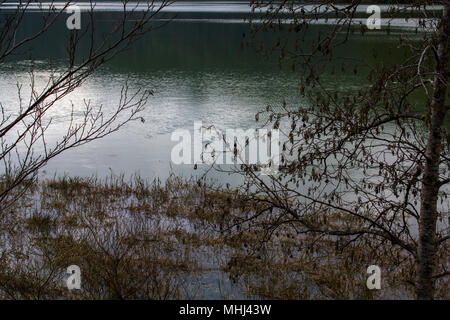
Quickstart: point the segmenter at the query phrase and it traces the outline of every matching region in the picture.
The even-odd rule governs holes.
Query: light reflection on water
[[[56,104],[49,115],[53,120],[53,126],[47,137],[47,143],[56,142],[63,133],[70,118],[70,102],[77,106],[83,105],[83,99],[91,100],[94,105],[102,105],[107,108],[115,106],[119,100],[121,86],[127,80],[132,91],[140,87],[154,89],[154,96],[150,98],[142,117],[146,120],[144,124],[137,120],[116,133],[63,154],[52,160],[45,169],[51,175],[55,172],[73,175],[88,176],[98,173],[99,177],[110,174],[110,169],[116,173],[132,174],[138,172],[145,178],[159,177],[165,179],[170,171],[170,151],[177,142],[170,141],[171,132],[181,128],[193,130],[194,121],[202,121],[204,125],[214,125],[220,128],[249,128],[255,125],[254,120],[255,113],[263,107],[270,100],[274,103],[279,103],[287,91],[283,90],[269,98],[263,91],[267,90],[275,81],[279,83],[283,79],[275,79],[269,74],[238,74],[225,71],[212,73],[205,71],[191,73],[172,71],[160,71],[148,75],[130,76],[104,71],[97,74],[67,98]],[[27,73],[4,74],[0,79],[0,88],[11,93],[2,99],[5,106],[18,105],[15,84],[29,82]],[[192,174],[192,166],[172,166],[174,172]],[[36,83],[45,83],[48,72],[40,71],[35,73]],[[295,81],[291,89],[295,91]]]
[[[180,12],[217,12],[221,13],[228,12],[243,12],[247,13],[251,12],[250,1],[184,1],[180,2],[175,2],[164,8],[165,11]],[[103,11],[123,11],[123,3],[119,1],[113,2],[97,2],[93,1],[96,10]],[[61,9],[67,4],[61,1],[49,2],[45,2],[27,4],[27,7],[32,10],[39,10],[51,8]],[[134,10],[135,8],[143,10],[147,10],[147,2],[153,3],[155,7],[159,7],[162,2],[158,1],[150,2],[152,1],[129,1],[126,6],[128,10]],[[83,10],[90,10],[92,5],[88,2],[81,2],[73,1],[73,3],[77,5]],[[6,9],[14,9],[23,4],[11,1],[1,5]],[[357,7],[356,12],[365,12],[370,5],[371,4],[362,4]],[[442,9],[442,5],[427,5],[427,10],[437,10]],[[380,4],[379,6],[382,11],[388,11],[393,5],[384,5]],[[304,6],[305,10],[311,10],[315,8],[314,4]],[[327,6],[319,6],[318,12],[324,11]],[[338,8],[343,8],[347,5],[333,5]],[[397,5],[396,7],[402,7]]]

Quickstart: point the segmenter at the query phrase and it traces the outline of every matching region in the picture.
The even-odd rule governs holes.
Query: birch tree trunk
[[[437,46],[435,77],[434,80],[433,97],[430,108],[430,121],[428,129],[428,136],[421,194],[421,201],[419,225],[419,238],[416,267],[416,293],[417,299],[433,299],[434,295],[437,245],[436,240],[437,204],[439,186],[439,170],[440,154],[442,150],[442,127],[446,118],[447,107],[445,103],[446,99],[449,71],[450,49],[449,43],[450,25],[449,13],[450,9],[450,3],[447,1],[444,6],[439,35],[435,45]]]

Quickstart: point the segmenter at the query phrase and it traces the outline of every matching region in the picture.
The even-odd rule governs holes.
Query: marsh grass
[[[243,298],[304,299],[351,298],[368,299],[392,297],[412,298],[412,287],[408,282],[413,276],[412,260],[401,251],[372,239],[364,238],[341,240],[297,233],[295,223],[275,223],[276,212],[268,213],[255,219],[248,218],[260,209],[260,202],[253,201],[236,191],[173,176],[163,183],[158,180],[149,182],[135,176],[127,181],[123,176],[103,179],[70,177],[65,176],[34,183],[15,205],[1,212],[0,229],[0,299],[118,299]],[[379,264],[383,270],[383,291],[374,292],[366,289],[366,267],[371,264]],[[69,291],[65,283],[67,267],[73,264],[80,266],[82,273],[82,290]],[[338,213],[330,213],[324,223],[354,223]],[[447,295],[444,282],[441,286],[440,296]],[[211,274],[219,275],[217,281],[210,281]],[[311,219],[325,219],[318,215],[311,215]]]

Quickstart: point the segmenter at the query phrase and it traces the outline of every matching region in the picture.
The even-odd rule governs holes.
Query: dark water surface
[[[241,42],[244,36],[248,36],[248,27],[242,20],[212,19],[176,19],[163,27],[152,32],[95,74],[89,80],[53,109],[49,116],[54,118],[54,126],[48,138],[48,143],[56,141],[66,129],[71,102],[76,106],[83,106],[83,99],[89,99],[95,104],[111,110],[117,105],[121,86],[127,80],[131,90],[142,88],[154,90],[154,95],[149,101],[143,116],[145,123],[135,122],[115,134],[68,152],[52,160],[45,169],[49,175],[66,173],[72,175],[89,176],[95,174],[101,177],[110,172],[132,174],[137,172],[145,178],[166,177],[171,170],[180,174],[190,175],[194,173],[191,165],[171,166],[170,159],[171,150],[176,143],[170,140],[171,133],[177,129],[183,128],[193,130],[194,121],[201,121],[205,125],[214,125],[220,128],[256,128],[253,116],[267,105],[279,105],[283,99],[294,106],[302,102],[299,95],[298,72],[294,73],[288,68],[279,69],[274,60],[262,58],[253,47],[242,49]],[[0,100],[7,110],[14,110],[18,102],[17,83],[21,83],[26,92],[30,82],[29,71],[33,68],[38,86],[44,84],[52,69],[63,68],[66,62],[66,45],[69,32],[62,21],[52,29],[38,42],[11,61],[0,66]],[[379,51],[381,59],[389,60],[396,59],[388,49],[395,44],[395,34],[388,38],[384,32],[373,32],[364,37],[355,35],[339,52],[352,56],[369,59],[372,48]],[[324,75],[324,83],[326,87],[352,91],[366,84],[363,73],[356,75],[349,72],[336,75]],[[243,4],[223,3],[219,7],[197,6],[198,11],[207,10],[227,14],[245,12]],[[104,4],[97,13],[100,27],[108,31],[119,12],[105,12],[111,8]],[[34,12],[25,16],[23,33],[31,32],[39,25],[40,13]],[[270,42],[276,38],[268,33],[263,40]],[[177,8],[183,13],[185,5]],[[312,28],[328,28],[319,25]],[[173,9],[168,14],[177,11]]]

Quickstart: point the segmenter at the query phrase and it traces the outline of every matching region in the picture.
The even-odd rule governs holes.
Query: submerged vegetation
[[[35,183],[15,205],[2,213],[0,228],[0,299],[137,299],[207,298],[213,295],[223,298],[241,297],[287,299],[312,299],[346,298],[374,299],[392,297],[409,298],[413,296],[413,259],[402,251],[370,238],[337,238],[298,233],[295,221],[291,223],[273,221],[275,213],[262,215],[256,219],[247,219],[262,209],[261,200],[249,199],[235,190],[221,189],[209,184],[185,180],[173,176],[163,183],[157,180],[150,183],[136,176],[128,182],[123,177],[111,177],[107,179],[62,177]],[[382,291],[369,291],[366,287],[366,267],[371,264],[378,264],[383,268]],[[81,290],[68,290],[66,283],[66,268],[73,263],[81,268]],[[338,212],[329,212],[325,214],[311,215],[309,219],[327,219],[326,224],[338,223],[351,225],[359,222],[350,220]],[[445,283],[440,282],[437,297],[448,298]],[[208,279],[207,275],[212,272],[222,275],[223,282]],[[441,256],[445,264],[445,255],[443,251]]]

